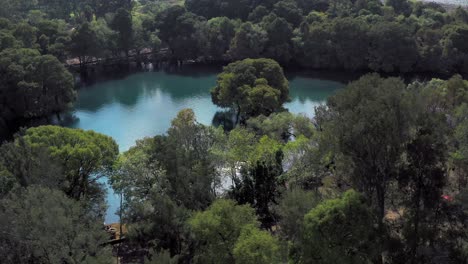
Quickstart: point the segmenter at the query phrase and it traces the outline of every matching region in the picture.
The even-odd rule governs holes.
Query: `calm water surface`
[[[118,144],[121,152],[128,150],[139,139],[165,133],[170,126],[171,121],[179,111],[185,108],[192,108],[199,122],[208,125],[212,124],[214,115],[219,111],[224,110],[212,104],[209,90],[216,85],[216,71],[190,72],[172,74],[164,72],[148,72],[133,74],[123,79],[103,82],[80,89],[74,112],[75,120],[69,125],[70,127],[96,131],[114,138]],[[297,113],[303,113],[312,117],[314,113],[314,107],[322,103],[336,90],[341,88],[345,85],[340,82],[298,75],[288,77],[290,84],[290,96],[292,101],[286,105],[290,112]],[[117,197],[109,187],[108,200],[109,208],[107,213],[106,222],[117,222],[118,218],[115,214],[119,204]]]

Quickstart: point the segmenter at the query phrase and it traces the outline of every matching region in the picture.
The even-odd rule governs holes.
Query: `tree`
[[[228,176],[230,177],[232,185],[236,187],[236,183],[240,183],[239,170],[242,164],[247,163],[255,148],[257,141],[255,134],[242,127],[235,127],[226,135],[223,133],[217,136],[216,142],[211,151],[220,162],[219,168],[229,168]]]
[[[455,10],[453,14],[454,17],[456,21],[463,23],[468,23],[468,12],[460,6],[458,6]]]
[[[243,229],[252,226],[257,227],[258,225],[254,210],[249,205],[236,205],[234,201],[228,200],[216,200],[206,211],[195,213],[188,222],[196,240],[200,242],[195,258],[200,263],[212,262],[221,263],[234,263],[234,249]]]
[[[336,53],[332,44],[332,32],[331,26],[328,22],[316,23],[311,22],[311,24],[305,23],[300,27],[300,31],[296,31],[297,36],[294,39],[294,44],[296,53],[294,57],[302,66],[313,68],[336,68],[338,64],[338,61],[336,57]],[[315,19],[323,19],[320,15]],[[309,14],[308,18],[310,18]]]
[[[283,0],[276,3],[274,6],[273,12],[279,17],[283,18],[290,23],[293,27],[297,27],[302,22],[303,16],[303,11],[297,6],[296,1],[287,0]]]
[[[235,245],[233,252],[234,258],[236,263],[253,264],[269,264],[280,263],[279,252],[279,243],[276,238],[275,238],[266,231],[260,230],[254,226],[246,226],[242,231]]]
[[[124,196],[123,211],[123,220],[131,225],[129,238],[133,246],[151,247],[158,252],[167,250],[171,257],[179,256],[182,261],[190,259],[190,236],[186,228],[186,221],[190,216],[192,210],[204,210],[210,205],[216,196],[216,189],[218,185],[218,177],[213,157],[210,152],[219,131],[202,125],[197,122],[192,109],[186,109],[181,111],[173,121],[171,126],[166,135],[158,136],[140,141],[135,146],[121,156],[116,164],[111,180],[112,186]]]
[[[101,174],[110,169],[116,159],[118,152],[118,146],[112,138],[97,133],[93,131],[86,131],[78,129],[73,129],[54,126],[41,126],[43,127],[31,128],[25,132],[24,139],[33,149],[42,148],[46,148],[49,152],[50,157],[58,162],[63,169],[65,176],[63,180],[66,185],[64,192],[70,197],[76,199],[88,199],[102,192],[97,181]]]
[[[102,229],[101,223],[102,219],[97,219],[87,214],[83,207],[80,203],[65,196],[61,191],[36,186],[32,186],[11,195],[0,201],[0,222],[2,226],[0,240],[1,244],[0,251],[3,263],[61,263],[111,263],[111,251],[106,247],[102,247],[102,243],[107,241],[107,235]]]
[[[0,86],[1,93],[0,100],[5,110],[1,112],[4,119],[8,121],[25,119],[43,117],[66,110],[75,99],[75,93],[73,85],[73,77],[57,59],[50,55],[41,55],[36,50],[28,49],[7,49],[0,53],[0,73],[1,71]]]
[[[80,64],[80,69],[83,70],[88,62],[92,61],[93,57],[98,57],[101,51],[99,49],[99,43],[98,38],[95,31],[94,31],[89,23],[85,22],[72,32],[69,48],[71,55],[78,57]]]
[[[394,22],[380,22],[373,25],[370,30],[369,35],[371,41],[369,53],[369,68],[375,71],[394,72],[411,72],[418,58],[416,46],[411,33],[405,26]]]
[[[442,40],[441,39],[443,50],[443,58],[447,59],[450,63],[453,71],[458,72],[468,72],[468,49],[465,44],[468,39],[468,26],[463,24],[459,25],[455,25],[447,26],[444,29],[444,36]]]
[[[311,191],[306,191],[300,188],[294,187],[284,192],[278,205],[276,208],[279,216],[279,225],[282,236],[293,243],[297,243],[302,236],[303,228],[303,219],[306,214],[315,207],[316,207],[320,200],[317,194]]]
[[[94,12],[97,17],[100,18],[104,17],[106,14],[111,13],[116,13],[117,10],[121,8],[129,10],[131,10],[133,4],[131,0],[85,0],[82,4],[83,7],[90,6]]]
[[[373,225],[373,217],[362,196],[357,192],[350,190],[343,194],[341,198],[324,201],[304,216],[304,229],[302,245],[302,255],[301,262],[306,263],[372,263],[375,254],[373,242],[376,234]]]
[[[440,208],[443,191],[446,181],[446,134],[448,134],[444,114],[439,112],[428,112],[423,110],[418,116],[416,122],[416,127],[419,127],[414,138],[407,144],[407,166],[403,171],[399,178],[399,185],[404,195],[408,197],[404,206],[408,209],[404,231],[407,254],[412,263],[423,263],[432,258],[423,252],[433,246],[438,239],[443,224],[438,220],[435,212]]]
[[[13,35],[14,35],[16,39],[22,42],[22,46],[26,48],[34,48],[37,40],[36,35],[36,31],[38,30],[34,27],[28,24],[23,22],[16,26],[14,32],[13,30]]]
[[[387,0],[385,4],[388,6],[390,6],[394,9],[397,14],[402,14],[406,16],[408,16],[410,15],[412,11],[411,8],[412,8],[410,2],[407,0]]]
[[[251,153],[246,153],[248,161],[241,165],[240,173],[241,177],[234,178],[234,184],[228,194],[231,198],[235,200],[240,204],[249,204],[254,207],[263,227],[269,229],[277,223],[277,217],[272,207],[277,204],[277,200],[280,195],[281,188],[283,182],[280,176],[283,172],[282,163],[283,154],[281,149],[282,147],[280,143],[265,136],[259,139]]]
[[[195,59],[199,54],[200,48],[197,43],[199,42],[198,33],[201,28],[200,24],[203,18],[197,16],[192,13],[188,12],[182,6],[175,5],[163,11],[157,18],[157,27],[159,31],[158,37],[166,44],[168,45],[174,59],[178,60],[191,59]]]
[[[264,53],[267,57],[275,60],[282,63],[287,63],[291,61],[292,55],[292,42],[291,40],[293,36],[292,28],[285,19],[276,17],[273,20],[264,22],[265,23],[264,27],[267,33],[268,38],[268,42],[266,44]]]
[[[113,172],[109,179],[113,189],[123,195],[124,202],[122,210],[126,210],[126,218],[130,219],[138,217],[132,212],[139,202],[149,199],[150,194],[158,188],[159,188],[163,179],[165,172],[158,164],[152,163],[150,160],[152,148],[155,140],[151,138],[141,140],[137,141],[136,145],[124,153],[119,156],[114,165]]]
[[[375,74],[362,76],[358,81],[350,83],[347,88],[339,92],[328,100],[327,104],[328,108],[325,112],[318,112],[318,118],[325,137],[329,137],[334,147],[336,167],[342,167],[346,172],[354,186],[366,196],[373,206],[378,220],[380,233],[384,233],[384,225],[383,221],[386,208],[386,200],[389,183],[396,178],[401,167],[401,158],[409,138],[411,119],[413,118],[410,105],[404,92],[406,86],[401,79],[395,78],[384,79]],[[329,140],[322,143],[329,145]]]
[[[178,258],[177,256],[173,257],[171,257],[170,252],[164,250],[160,252],[154,252],[152,253],[150,258],[146,258],[144,263],[147,264],[176,264],[180,262],[178,262]]]
[[[11,34],[11,32],[5,30],[1,30],[3,31],[0,31],[0,51],[2,51],[8,48],[15,48],[19,46],[20,46],[20,44],[16,38]]]
[[[261,5],[260,5],[251,11],[251,12],[248,17],[248,21],[252,22],[253,23],[257,23],[261,22],[262,19],[269,14],[270,11],[265,6]]]
[[[369,40],[367,33],[369,29],[368,25],[361,20],[349,18],[343,18],[341,19],[336,19],[332,22],[333,42],[335,49],[337,59],[340,66],[347,70],[358,70],[367,68],[367,58],[369,46],[367,44]],[[353,50],[353,53],[348,51]]]
[[[132,25],[132,17],[131,13],[127,10],[123,8],[119,8],[116,13],[111,23],[110,24],[110,28],[117,32],[117,45],[121,51],[125,52],[125,53],[128,58],[129,51],[133,46],[134,37],[134,33]]]
[[[224,16],[233,19],[239,18],[242,19],[246,19],[251,8],[251,0],[186,0],[185,5],[189,11],[209,19],[216,17],[222,17]]]
[[[248,129],[253,131],[259,137],[266,135],[275,140],[286,143],[291,140],[303,136],[307,138],[311,138],[315,132],[316,129],[311,119],[304,115],[296,115],[286,111],[284,112],[274,113],[267,117],[262,115],[248,119],[246,124]]]
[[[56,189],[65,189],[62,169],[58,162],[51,160],[46,149],[44,148],[34,148],[26,142],[24,138],[18,135],[16,137],[14,142],[3,143],[0,147],[0,170],[5,184],[2,188],[3,194],[7,194],[14,189],[15,186],[27,187],[33,185]]]
[[[204,209],[212,202],[215,197],[215,190],[218,180],[213,160],[210,151],[215,142],[215,136],[216,131],[212,128],[199,124],[196,119],[194,112],[190,109],[184,109],[178,113],[177,117],[173,120],[167,136],[156,136],[152,156],[153,161],[158,162],[166,172],[166,175],[163,186],[169,196],[180,205],[192,210],[199,210]]]
[[[38,0],[38,5],[40,9],[47,13],[50,17],[62,19],[68,19],[73,10],[73,8],[72,1],[64,0],[56,0],[52,1],[42,0]]]
[[[416,42],[418,50],[419,58],[417,65],[417,69],[423,71],[439,72],[447,70],[447,60],[443,56],[443,50],[441,45],[442,33],[440,30],[436,29],[426,28],[424,27],[416,32]]]
[[[14,188],[17,184],[17,179],[15,179],[14,175],[7,170],[4,166],[4,165],[0,163],[0,200],[4,198],[10,191],[14,189]]]
[[[466,188],[468,184],[468,122],[467,118],[468,110],[468,104],[464,103],[456,109],[455,117],[457,118],[457,124],[455,128],[454,134],[454,138],[457,147],[455,149],[451,154],[451,158],[458,170],[459,177],[457,185],[458,189]]]
[[[234,59],[258,58],[263,51],[267,41],[267,37],[266,32],[256,25],[249,22],[245,22],[240,26],[232,40],[228,54]]]
[[[206,25],[205,31],[205,35],[207,39],[206,47],[204,47],[206,50],[206,55],[216,60],[222,60],[229,49],[230,44],[235,34],[235,26],[234,22],[229,19],[225,17],[217,17],[209,20]]]
[[[281,110],[283,103],[289,101],[289,93],[288,82],[284,75],[282,68],[274,61],[270,59],[245,59],[245,60],[232,63],[225,67],[222,73],[218,75],[217,85],[211,92],[213,103],[222,107],[229,107],[233,109],[237,112],[237,122],[247,119],[249,117],[262,114],[267,115]]]

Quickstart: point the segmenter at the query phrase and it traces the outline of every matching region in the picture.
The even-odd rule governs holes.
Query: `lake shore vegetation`
[[[49,125],[21,129],[9,140],[0,145],[0,252],[1,263],[91,263],[155,263],[218,263],[235,264],[274,263],[321,264],[350,263],[387,264],[468,263],[468,80],[468,12],[463,6],[448,11],[438,4],[403,0],[279,0],[189,0],[183,1],[131,0],[56,1],[4,0],[0,15],[0,130],[12,130],[13,124],[23,120],[50,117],[72,108],[76,95],[70,60],[76,59],[81,74],[96,59],[120,58],[119,63],[144,62],[142,50],[150,51],[148,61],[156,61],[162,52],[171,63],[191,61],[221,62],[226,64],[211,91],[212,103],[234,113],[235,121],[232,128],[201,124],[190,107],[180,111],[165,134],[140,139],[128,151],[120,152],[116,140],[97,132]],[[292,65],[310,69],[362,71],[366,73],[329,97],[324,104],[315,108],[315,117],[289,113],[283,105],[289,101],[289,84],[283,69]],[[118,241],[111,239],[103,224],[106,211],[106,183],[115,190],[120,199],[120,228]],[[401,74],[427,72],[433,79],[404,81]]]

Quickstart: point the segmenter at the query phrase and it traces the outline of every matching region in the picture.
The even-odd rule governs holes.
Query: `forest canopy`
[[[0,19],[0,138],[9,138],[0,144],[0,254],[2,263],[115,263],[115,256],[123,263],[223,263],[230,264],[285,263],[310,264],[360,263],[385,264],[468,263],[468,12],[466,7],[447,7],[435,3],[401,0],[160,0],[55,0],[1,0]],[[190,107],[179,111],[165,133],[140,139],[129,149],[121,153],[115,139],[97,132],[46,124],[71,109],[79,93],[78,84],[105,68],[107,63],[114,63],[111,71],[120,74],[134,65],[138,68],[144,65],[223,64],[211,93],[212,103],[236,117],[231,127],[202,124]],[[314,117],[290,113],[285,105],[291,99],[287,69],[339,71],[363,73],[314,109]],[[110,237],[103,225],[107,207],[106,184],[119,195],[119,236]]]

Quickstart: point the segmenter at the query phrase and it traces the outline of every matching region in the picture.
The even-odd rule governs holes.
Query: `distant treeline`
[[[454,73],[468,73],[468,50],[465,44],[468,39],[468,12],[461,7],[447,12],[440,4],[397,0],[388,0],[384,4],[379,0],[241,0],[187,0],[182,6],[175,1],[16,1],[6,0],[3,16],[16,22],[21,21],[23,26],[29,25],[30,39],[21,39],[26,47],[39,46],[42,53],[50,53],[60,58],[77,57],[83,62],[97,57],[102,58],[128,55],[130,51],[138,52],[144,48],[150,48],[157,51],[162,48],[169,48],[173,60],[235,61],[240,59],[264,57],[274,59],[284,65],[292,64],[315,69],[367,70],[391,73],[428,72],[445,74]],[[53,29],[46,31],[41,30],[38,24],[45,21],[51,25],[60,24],[60,35]],[[7,24],[2,25],[3,37],[9,37]],[[2,49],[11,47],[12,43],[2,41]]]

